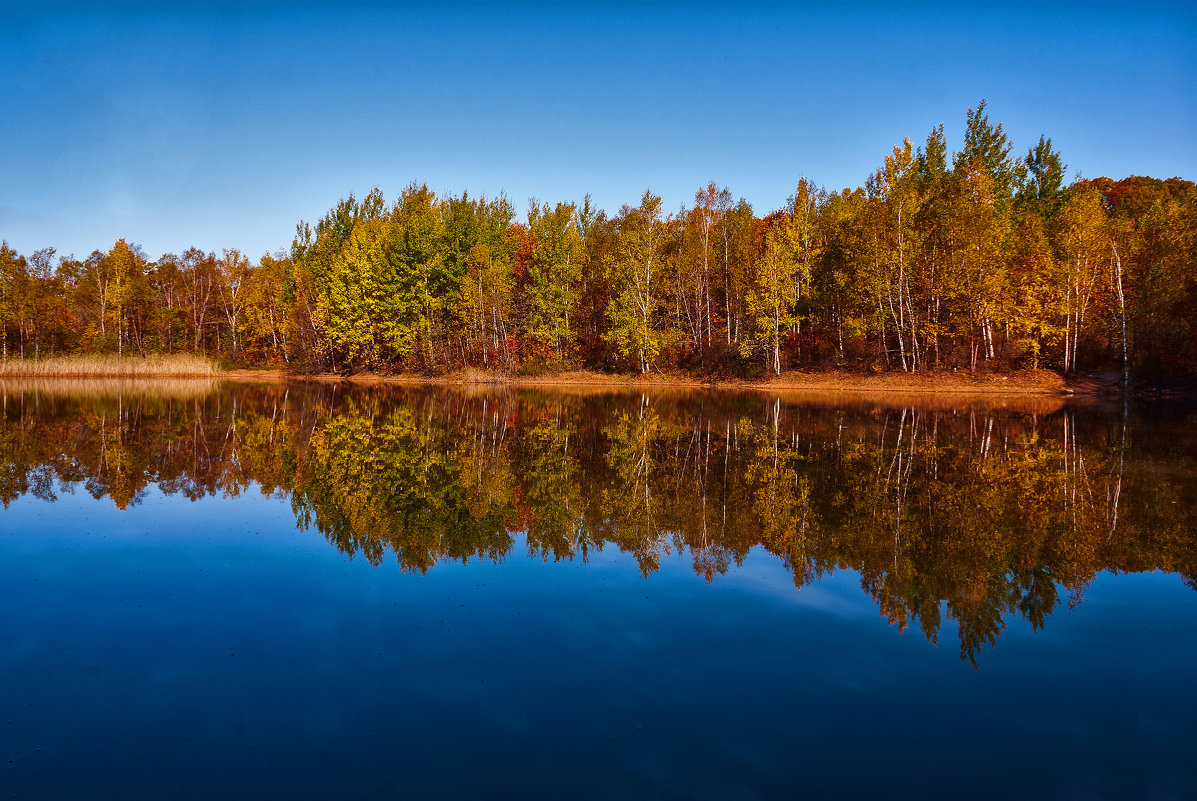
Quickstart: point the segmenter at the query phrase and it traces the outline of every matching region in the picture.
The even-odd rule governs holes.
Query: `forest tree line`
[[[1049,367],[1063,372],[1108,370],[1146,379],[1197,374],[1197,184],[1183,179],[1065,180],[1067,166],[1045,137],[1021,155],[982,104],[968,112],[962,149],[949,153],[942,124],[917,146],[907,138],[859,188],[827,191],[802,178],[783,209],[759,216],[748,202],[712,182],[696,192],[693,203],[669,214],[651,190],[612,216],[589,202],[530,203],[522,220],[507,197],[440,196],[414,183],[388,204],[380,190],[342,200],[316,223],[300,222],[289,253],[265,254],[255,262],[233,248],[218,255],[195,248],[153,259],[123,239],[82,259],[58,256],[52,248],[22,255],[0,244],[0,320],[3,359],[78,353],[202,353],[244,363],[278,364],[311,371],[403,370],[442,373],[464,368],[517,372],[586,368],[607,371],[684,370],[707,375],[756,375],[824,365],[916,371],[935,369],[981,370]]]

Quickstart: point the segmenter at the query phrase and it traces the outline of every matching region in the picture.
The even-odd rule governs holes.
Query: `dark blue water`
[[[962,658],[951,619],[930,642],[915,624],[902,632],[880,615],[854,568],[837,569],[797,590],[790,570],[758,545],[709,584],[694,575],[690,553],[671,549],[647,578],[633,555],[608,544],[585,561],[529,557],[521,536],[502,559],[443,560],[424,574],[347,556],[313,529],[299,529],[286,493],[264,498],[253,483],[238,497],[165,495],[153,485],[127,510],[79,489],[50,503],[25,493],[0,515],[0,793],[5,798],[713,798],[1192,798],[1197,791],[1197,593],[1174,572],[1099,573],[1071,606],[1063,602],[1039,632],[1018,615],[1006,617],[998,642],[974,666]]]

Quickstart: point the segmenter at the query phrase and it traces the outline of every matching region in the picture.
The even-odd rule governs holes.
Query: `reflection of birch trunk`
[[[893,516],[894,529],[892,546],[893,568],[897,569],[899,556],[901,549],[901,532],[907,493],[914,462],[915,446],[917,434],[917,414],[914,409],[904,407],[900,418],[893,456],[890,461],[885,481],[885,489],[888,494],[892,487],[894,507]],[[905,424],[909,414],[911,422],[909,437],[907,438]],[[909,439],[909,445],[904,444]]]
[[[1075,416],[1075,412],[1067,409],[1064,414],[1064,449],[1065,505],[1071,525],[1071,529],[1074,534],[1082,529],[1082,519],[1087,511],[1092,515],[1096,505],[1092,483],[1087,470],[1083,453],[1079,447]]]
[[[698,474],[702,477],[700,479],[701,505],[702,509],[701,528],[702,547],[705,551],[709,541],[708,522],[708,499],[707,484],[709,468],[709,460],[711,444],[710,439],[710,422],[708,418],[706,426],[706,439],[703,451],[703,462],[701,470]]]
[[[778,448],[779,426],[780,399],[776,397],[773,410],[773,467],[776,471],[778,464]]]
[[[728,498],[727,487],[729,460],[731,448],[731,427],[729,418],[725,424],[725,444],[724,449],[725,457],[723,469],[723,478],[721,506],[722,508],[721,531],[720,533],[721,539],[726,537],[727,523],[727,502]]]
[[[932,478],[938,482],[939,475],[938,470],[939,465],[938,436],[939,415],[934,415],[932,421],[931,444]]]
[[[645,515],[650,518],[650,493],[648,475],[648,450],[649,440],[648,433],[644,430],[645,426],[644,414],[648,404],[648,397],[642,393],[641,398],[640,417],[641,429],[639,438],[639,452],[637,462],[637,473],[644,486]]]
[[[1127,403],[1124,398],[1118,468],[1117,478],[1109,505],[1109,532],[1107,536],[1107,544],[1111,541],[1117,529],[1126,444],[1128,409]]]
[[[1071,486],[1071,478],[1069,454],[1069,413],[1066,409],[1062,416],[1063,426],[1063,445],[1062,449],[1063,459],[1063,473],[1064,477],[1062,502],[1063,501],[1063,509],[1067,512],[1070,507],[1070,499],[1069,495]]]

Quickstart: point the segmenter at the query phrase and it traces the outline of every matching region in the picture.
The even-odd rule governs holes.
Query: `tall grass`
[[[149,378],[172,377],[217,377],[221,371],[212,360],[202,356],[186,354],[141,357],[137,356],[94,355],[54,357],[41,360],[11,359],[0,363],[0,377],[34,377],[41,378],[64,377],[142,377]]]
[[[459,379],[462,384],[499,384],[510,383],[510,376],[500,372],[492,370],[483,370],[473,367],[465,367],[460,371]]]

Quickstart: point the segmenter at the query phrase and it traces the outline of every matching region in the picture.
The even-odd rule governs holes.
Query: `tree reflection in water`
[[[5,391],[0,446],[0,500],[6,506],[25,493],[47,502],[80,488],[123,509],[139,503],[150,486],[188,499],[256,492],[289,498],[300,529],[314,528],[341,551],[379,565],[393,558],[403,570],[423,573],[443,560],[504,559],[522,537],[532,558],[584,561],[608,545],[633,555],[647,576],[671,553],[687,553],[696,574],[710,583],[759,547],[783,561],[798,589],[837,569],[853,569],[884,617],[903,630],[913,623],[934,643],[946,618],[957,623],[962,658],[975,663],[981,645],[994,644],[1012,615],[1040,629],[1065,594],[1074,605],[1099,571],[1169,571],[1196,583],[1197,546],[1191,533],[1197,505],[1197,415],[1170,409],[1167,425],[1118,409],[1072,409],[1045,401],[1022,410],[977,404],[933,409],[903,402],[799,403],[757,395],[664,393],[568,394],[502,391],[476,393],[404,388],[358,389],[293,384],[168,393]]]

